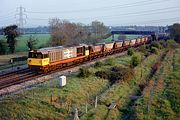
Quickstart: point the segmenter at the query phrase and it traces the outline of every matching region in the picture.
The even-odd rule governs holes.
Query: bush
[[[129,68],[121,67],[122,66],[117,66],[111,69],[114,71],[114,74],[112,74],[111,79],[114,80],[112,79],[117,80],[127,81],[133,78],[134,74],[134,73],[133,69]]]
[[[99,67],[103,66],[103,62],[99,61],[97,61],[94,66],[95,67]]]
[[[173,40],[168,40],[167,43],[168,48],[175,49],[173,48],[177,48],[177,43]]]
[[[151,53],[159,54],[158,53],[158,49],[155,47],[151,47]]]
[[[89,69],[88,67],[84,67],[80,68],[79,78],[80,77],[89,77],[92,73]]]
[[[163,40],[162,40],[159,42],[162,47],[166,48],[167,46],[167,42]]]
[[[95,74],[96,76],[104,79],[109,79],[110,77],[110,72],[108,71],[97,71]]]
[[[144,56],[147,57],[150,55],[150,46],[149,45],[146,45],[138,47],[138,51],[144,53]]]
[[[106,60],[105,63],[107,65],[114,65],[115,63],[115,62],[114,58],[110,58]]]
[[[108,79],[110,83],[110,85],[111,85],[118,82],[122,81],[126,81],[132,79],[133,75],[134,77],[134,73],[133,69],[123,67],[119,66],[116,66],[110,69],[111,70],[103,71],[99,71],[95,73],[96,76],[104,79]]]
[[[135,51],[134,50],[133,48],[129,48],[127,52],[128,55],[131,56],[133,55]]]
[[[6,54],[8,49],[7,43],[3,40],[0,40],[0,54]]]
[[[153,41],[151,44],[151,48],[154,47],[158,48],[156,49],[161,49],[162,47],[160,43],[156,41]]]
[[[133,55],[131,59],[130,66],[132,67],[136,67],[140,62],[141,61],[140,57],[141,59],[140,55]]]

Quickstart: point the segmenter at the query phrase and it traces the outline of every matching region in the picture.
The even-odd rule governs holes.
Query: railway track
[[[2,74],[0,77],[0,89],[2,89],[10,86],[13,85],[17,84],[21,81],[26,81],[27,78],[32,78],[30,77],[36,74],[32,72],[28,69],[23,69],[25,70],[22,70],[6,74],[3,76]]]
[[[38,74],[34,72],[33,73],[30,69],[26,68],[28,69],[23,69],[18,71],[9,73],[2,75],[0,75],[0,90],[4,88],[10,87],[10,86],[22,83],[28,81],[41,77],[47,75],[51,74],[65,70],[73,68],[77,66],[83,65],[86,64],[95,62],[101,59],[106,59],[107,57],[108,56],[103,56],[105,57],[102,57],[88,61],[76,64],[66,67],[63,68],[59,70],[60,69],[52,71],[48,73],[44,73]],[[116,53],[109,56],[121,56],[125,54],[125,52],[120,52],[122,53]]]

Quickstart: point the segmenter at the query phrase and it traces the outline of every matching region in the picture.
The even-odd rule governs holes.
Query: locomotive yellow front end
[[[49,65],[49,61],[48,54],[45,54],[40,51],[32,50],[34,51],[30,51],[29,54],[27,62],[30,69],[35,69],[42,70],[44,67]]]

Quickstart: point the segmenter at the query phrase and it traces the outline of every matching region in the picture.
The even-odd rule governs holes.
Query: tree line
[[[98,21],[94,21],[89,25],[85,25],[81,23],[73,23],[66,20],[63,20],[56,18],[55,19],[51,19],[49,22],[49,26],[51,37],[49,43],[49,45],[53,46],[64,45],[77,45],[81,43],[90,44],[94,44],[100,42],[102,42],[102,39],[107,37],[109,32],[109,30],[104,24],[104,23]]]
[[[57,46],[62,45],[64,46],[69,45],[71,46],[76,45],[83,43],[88,44],[93,44],[101,42],[103,42],[103,38],[104,39],[110,36],[111,36],[109,28],[105,26],[103,22],[97,21],[92,21],[90,24],[86,25],[81,23],[77,23],[71,22],[67,20],[62,20],[58,18],[54,18],[49,20],[49,26],[50,34],[51,36],[49,41],[45,47]],[[18,26],[14,25],[10,25],[2,29],[5,39],[0,39],[0,54],[6,54],[8,50],[10,54],[15,52],[15,50],[17,41],[16,39],[20,34],[18,31]],[[168,31],[170,34],[171,38],[175,40],[176,42],[180,43],[180,23],[176,23],[171,26],[170,25]],[[31,50],[36,48],[37,40],[38,39],[31,35],[27,41],[26,42],[27,47]],[[120,34],[119,39],[126,39],[125,36],[121,35]]]
[[[108,27],[105,26],[104,23],[103,23],[99,21],[94,21],[87,25],[80,23],[74,23],[67,20],[63,20],[56,18],[49,20],[49,28],[51,37],[50,38],[49,42],[45,46],[49,47],[53,46],[66,45],[72,45],[70,46],[77,45],[82,43],[89,44],[94,44],[102,41],[103,38],[108,38],[106,37],[110,36]],[[6,40],[0,40],[0,54],[4,54],[8,52],[6,51],[9,51],[9,53],[14,53],[15,51],[17,41],[16,38],[21,35],[18,31],[18,26],[14,25],[10,25],[2,29],[3,31],[3,35],[4,35]],[[26,42],[26,46],[30,49],[28,50],[36,49],[36,45],[38,41],[39,40],[35,37],[31,35],[30,35],[28,40]],[[8,50],[6,49],[9,48]]]

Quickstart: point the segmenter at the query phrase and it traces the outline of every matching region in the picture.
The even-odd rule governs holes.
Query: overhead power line
[[[160,3],[170,1],[172,0],[161,0],[157,1],[151,0],[143,0],[145,1],[141,1],[128,4],[127,2],[127,4],[123,4],[111,6],[100,7],[96,8],[86,9],[73,10],[67,11],[47,11],[43,12],[37,11],[27,11],[27,13],[42,14],[58,14],[69,13],[84,12],[100,11],[103,10],[103,11],[106,10],[118,9],[122,8],[133,7],[147,5]]]
[[[99,19],[97,18],[103,19],[101,18],[105,19],[115,17],[121,17],[122,19],[122,16],[130,17],[133,16],[138,16],[149,15],[153,14],[156,15],[154,14],[164,13],[168,13],[173,12],[179,10],[180,10],[180,6],[176,6],[174,7],[170,7],[158,9],[149,10],[136,12],[127,13],[119,14],[112,15],[102,16],[89,17],[81,18],[72,18],[67,20],[72,20],[87,19]],[[49,20],[49,18],[30,18],[28,19],[35,20]]]
[[[150,24],[155,23],[168,22],[172,20],[178,20],[175,22],[180,22],[180,17],[175,17],[171,18],[159,19],[154,20],[142,21],[134,22],[122,23],[125,24],[132,24],[130,25],[135,24],[133,25],[138,24],[145,24],[152,23]],[[112,26],[119,26],[121,25],[115,24]]]

